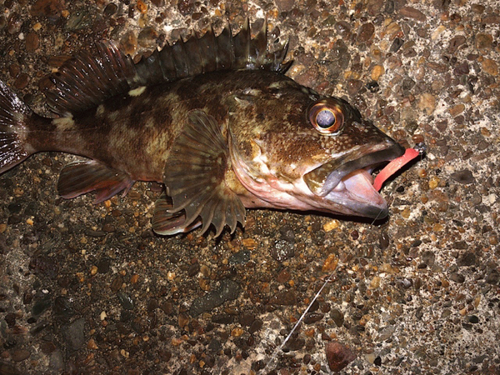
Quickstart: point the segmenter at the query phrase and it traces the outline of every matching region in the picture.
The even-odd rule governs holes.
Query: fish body
[[[283,63],[287,47],[268,52],[265,26],[252,40],[247,23],[240,33],[234,36],[227,27],[218,37],[211,30],[200,38],[178,43],[156,52],[136,65],[110,42],[99,45],[95,55],[83,54],[65,64],[52,78],[55,87],[47,93],[48,103],[58,117],[53,119],[39,116],[26,107],[4,84],[0,83],[0,174],[37,151],[61,151],[83,156],[90,160],[73,163],[63,169],[58,184],[59,195],[69,199],[91,191],[96,191],[96,202],[101,202],[122,191],[126,193],[136,181],[156,181],[165,184],[165,192],[156,203],[152,227],[157,233],[167,235],[188,231],[201,225],[204,232],[213,224],[217,236],[227,225],[233,232],[238,222],[244,224],[245,208],[269,208],[319,211],[337,214],[382,218],[388,214],[387,204],[373,187],[371,172],[375,166],[401,156],[405,152],[401,146],[360,116],[359,112],[342,99],[323,96],[284,75],[290,64]]]

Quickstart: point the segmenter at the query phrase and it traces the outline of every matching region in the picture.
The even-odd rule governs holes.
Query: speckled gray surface
[[[420,374],[500,374],[499,198],[500,178],[498,122],[500,110],[499,66],[500,8],[499,1],[299,1],[206,1],[125,1],[0,0],[0,78],[34,108],[43,112],[44,77],[67,56],[105,37],[118,41],[134,56],[194,30],[205,30],[211,23],[220,29],[227,18],[236,30],[248,16],[254,22],[266,16],[274,37],[290,41],[294,65],[288,74],[299,82],[322,93],[344,97],[381,128],[407,146],[424,140],[428,147],[428,155],[384,187],[383,194],[391,202],[390,217],[384,223],[354,222],[318,215],[258,210],[249,211],[246,229],[216,240],[192,235],[161,239],[152,234],[150,220],[158,187],[139,182],[128,195],[94,207],[91,196],[65,201],[57,196],[55,185],[60,168],[75,157],[54,153],[39,154],[0,177],[0,374],[251,374],[330,374],[325,347],[333,341],[351,349],[355,357],[341,372],[348,374]],[[283,348],[283,342],[325,281],[330,280]]]

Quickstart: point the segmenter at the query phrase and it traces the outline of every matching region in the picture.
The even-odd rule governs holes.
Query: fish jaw
[[[370,173],[376,167],[383,163],[388,162],[404,154],[404,148],[389,138],[386,142],[373,145],[364,145],[315,169],[303,175],[303,180],[312,194],[313,200],[321,202],[321,196],[328,202],[340,203],[342,207],[341,214],[353,215],[377,219],[385,218],[388,214],[387,203],[373,186],[373,178]]]
[[[309,168],[299,178],[292,180],[276,175],[263,154],[259,154],[253,159],[251,168],[237,157],[233,157],[233,170],[242,184],[256,199],[242,199],[246,207],[267,207],[281,209],[290,209],[304,211],[319,211],[334,214],[365,217],[375,219],[384,219],[388,214],[388,204],[373,186],[373,178],[370,173],[375,167],[403,155],[405,149],[387,136],[387,141],[383,143],[362,146],[341,156],[333,157],[331,161]]]

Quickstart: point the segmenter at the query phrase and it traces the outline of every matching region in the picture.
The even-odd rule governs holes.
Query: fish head
[[[237,99],[241,112],[232,111],[233,119],[230,126],[230,149],[233,169],[238,179],[250,194],[242,198],[246,207],[269,207],[281,209],[311,210],[343,215],[366,217],[376,219],[384,218],[388,213],[387,203],[373,186],[372,172],[377,166],[403,155],[405,149],[377,128],[369,121],[363,119],[358,111],[343,99],[332,97],[322,97],[315,92],[291,81],[281,85],[279,93],[262,90],[246,97]]]

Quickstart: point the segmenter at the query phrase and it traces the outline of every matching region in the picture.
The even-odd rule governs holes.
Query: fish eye
[[[322,109],[316,116],[316,121],[317,125],[323,129],[326,129],[332,126],[336,121],[335,115],[331,110],[327,109]]]
[[[308,118],[309,116],[309,120],[316,130],[323,134],[334,134],[340,131],[342,127],[344,120],[343,115],[341,111],[338,107],[329,105],[324,102],[320,102],[315,104],[310,108]]]

